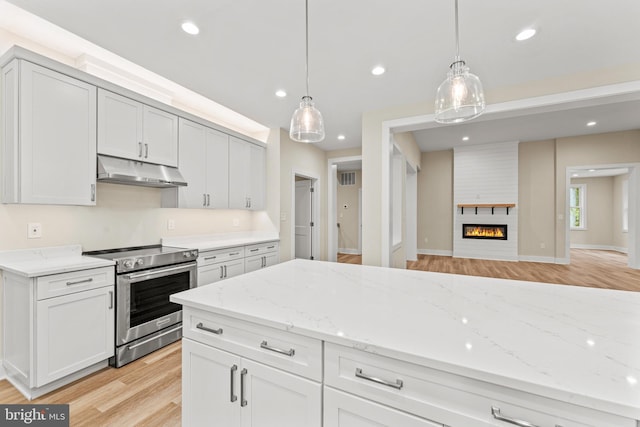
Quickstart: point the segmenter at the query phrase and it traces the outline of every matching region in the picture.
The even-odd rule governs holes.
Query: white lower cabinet
[[[277,264],[279,261],[279,243],[273,241],[258,244],[206,251],[200,251],[198,259],[198,273],[197,286],[201,286],[217,282],[224,279],[229,278]]]
[[[30,278],[5,271],[3,275],[3,330],[4,334],[3,363],[8,379],[28,398],[35,398],[91,372],[106,366],[108,360],[114,353],[114,333],[115,329],[114,304],[114,267],[103,267]]]
[[[249,272],[257,270],[277,264],[279,261],[279,251],[278,253],[279,246],[277,242],[271,242],[264,244],[258,244],[245,247],[245,252],[246,256],[245,261],[245,272]]]
[[[321,384],[204,344],[183,338],[183,425],[192,427],[201,426],[249,427],[260,426],[297,427],[321,427]]]
[[[432,422],[359,397],[333,389],[329,387],[324,387],[324,427],[438,427],[442,427],[442,424],[437,424]]]

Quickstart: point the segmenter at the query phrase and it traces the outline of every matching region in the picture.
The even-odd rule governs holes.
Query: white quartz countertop
[[[66,246],[39,248],[0,252],[0,270],[6,271],[29,277],[35,277],[47,275],[115,265],[113,261],[86,256],[82,256],[82,249],[80,245],[70,245]]]
[[[162,244],[166,246],[181,247],[192,249],[197,249],[201,251],[221,249],[238,246],[242,246],[280,240],[278,233],[272,232],[238,232],[234,233],[226,233],[202,235],[185,236],[175,237],[162,237]]]
[[[170,300],[183,305],[254,322],[477,379],[640,420],[640,293],[560,285],[301,260],[294,260],[264,269],[173,295]]]

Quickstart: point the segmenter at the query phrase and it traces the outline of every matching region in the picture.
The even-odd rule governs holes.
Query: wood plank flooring
[[[71,426],[158,427],[176,427],[181,425],[181,343],[177,342],[119,369],[107,368],[33,401],[33,403],[69,403]],[[572,265],[561,265],[518,262],[506,262],[464,259],[435,256],[421,256],[418,261],[407,263],[410,269],[506,278],[512,279],[640,291],[640,271],[626,267],[626,256],[617,252],[584,250],[571,250]],[[5,380],[0,382],[0,403],[29,403],[26,399]],[[338,256],[340,262],[361,263],[361,256],[353,255]]]
[[[80,380],[32,401],[32,403],[47,404],[66,403],[70,404],[70,425],[81,427],[111,426],[116,427],[176,427],[181,425],[181,342],[176,342],[132,363],[118,369],[106,368]],[[0,402],[4,404],[24,404],[29,403],[8,381],[4,380],[0,382]]]

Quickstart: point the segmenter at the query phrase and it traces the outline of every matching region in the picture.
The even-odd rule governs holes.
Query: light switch
[[[42,228],[41,223],[28,223],[28,238],[30,239],[41,238],[42,236]]]

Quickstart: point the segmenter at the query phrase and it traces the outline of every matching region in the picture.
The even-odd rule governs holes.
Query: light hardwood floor
[[[94,427],[99,426],[130,427],[137,426],[144,427],[181,426],[181,342],[176,342],[149,355],[118,369],[106,368],[96,373],[32,401],[32,403],[55,404],[69,403],[70,407],[70,426]],[[0,384],[0,402],[4,404],[24,404],[29,403],[11,384],[4,380]]]
[[[120,369],[108,368],[37,399],[32,403],[70,403],[71,426],[99,426],[132,427],[181,426],[181,343],[177,342]],[[572,264],[567,266],[535,263],[486,261],[434,256],[421,256],[419,261],[408,263],[408,268],[413,269],[544,282],[640,291],[640,271],[626,268],[626,256],[615,252],[603,251],[571,250]],[[29,403],[5,380],[0,382],[0,403]],[[345,255],[338,258],[339,262],[361,263],[361,256]]]

